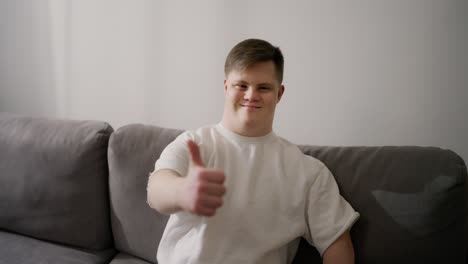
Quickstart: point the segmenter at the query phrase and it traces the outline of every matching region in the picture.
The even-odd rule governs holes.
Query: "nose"
[[[252,88],[249,88],[244,94],[244,100],[249,101],[259,101],[259,93]]]

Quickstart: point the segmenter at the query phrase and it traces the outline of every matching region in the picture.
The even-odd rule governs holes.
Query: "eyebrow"
[[[261,83],[257,85],[261,86],[274,86],[274,84],[270,83]]]
[[[266,83],[260,83],[256,85],[258,86],[274,86],[274,84],[272,83],[264,82]],[[241,83],[245,84],[250,83],[246,81],[241,79],[242,80],[235,80],[232,82],[236,84]]]

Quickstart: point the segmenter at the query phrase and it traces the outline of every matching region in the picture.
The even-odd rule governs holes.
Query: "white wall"
[[[193,128],[220,121],[223,101],[223,66],[225,57],[232,46],[248,37],[264,38],[281,47],[285,56],[285,95],[279,106],[275,123],[275,132],[297,143],[324,145],[409,145],[438,146],[454,150],[468,161],[468,60],[467,1],[458,0],[338,1],[126,1],[64,1],[57,10],[57,1],[42,1],[44,5],[29,6],[12,1],[0,3],[1,16],[7,23],[1,23],[0,70],[0,110],[42,114],[70,118],[107,120],[116,128],[129,123],[144,123],[177,128]],[[66,19],[52,20],[52,30],[31,21],[47,15],[47,5],[54,15],[62,9]],[[50,72],[63,72],[64,80],[47,76],[51,61],[57,63],[57,58],[61,58],[64,66]],[[30,58],[24,56],[25,51],[36,54],[39,63],[23,67],[11,67],[12,62],[26,63]],[[23,40],[30,35],[42,38],[40,44]],[[35,86],[35,96],[27,97],[23,93]],[[47,35],[51,36],[51,51],[47,51]],[[53,26],[54,22],[63,21],[67,26]],[[54,90],[50,86],[50,80],[54,80]],[[4,5],[15,12],[3,10]],[[3,41],[4,35],[11,39]]]
[[[0,1],[0,111],[6,111],[47,116],[56,114],[54,86],[51,74],[50,47],[50,34],[48,20],[48,13],[47,6],[40,2],[32,1],[19,1],[8,0],[4,1]]]

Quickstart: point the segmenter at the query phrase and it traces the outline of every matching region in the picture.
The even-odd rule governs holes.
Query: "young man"
[[[297,146],[278,136],[271,130],[276,106],[280,102],[285,89],[282,83],[284,62],[281,51],[266,41],[255,39],[248,39],[237,44],[231,51],[226,59],[224,88],[225,98],[224,114],[220,123],[183,133],[163,151],[148,182],[148,204],[161,213],[171,214],[158,249],[158,261],[163,264],[266,263],[292,263],[301,236],[318,249],[325,263],[354,263],[354,254],[349,230],[359,216],[340,195],[334,178],[323,163],[302,153]]]

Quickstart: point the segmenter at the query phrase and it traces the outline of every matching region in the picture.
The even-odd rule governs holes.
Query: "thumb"
[[[200,153],[199,146],[192,140],[188,140],[187,142],[187,146],[189,150],[191,158],[191,160],[194,165],[204,167],[203,161],[202,161]]]

